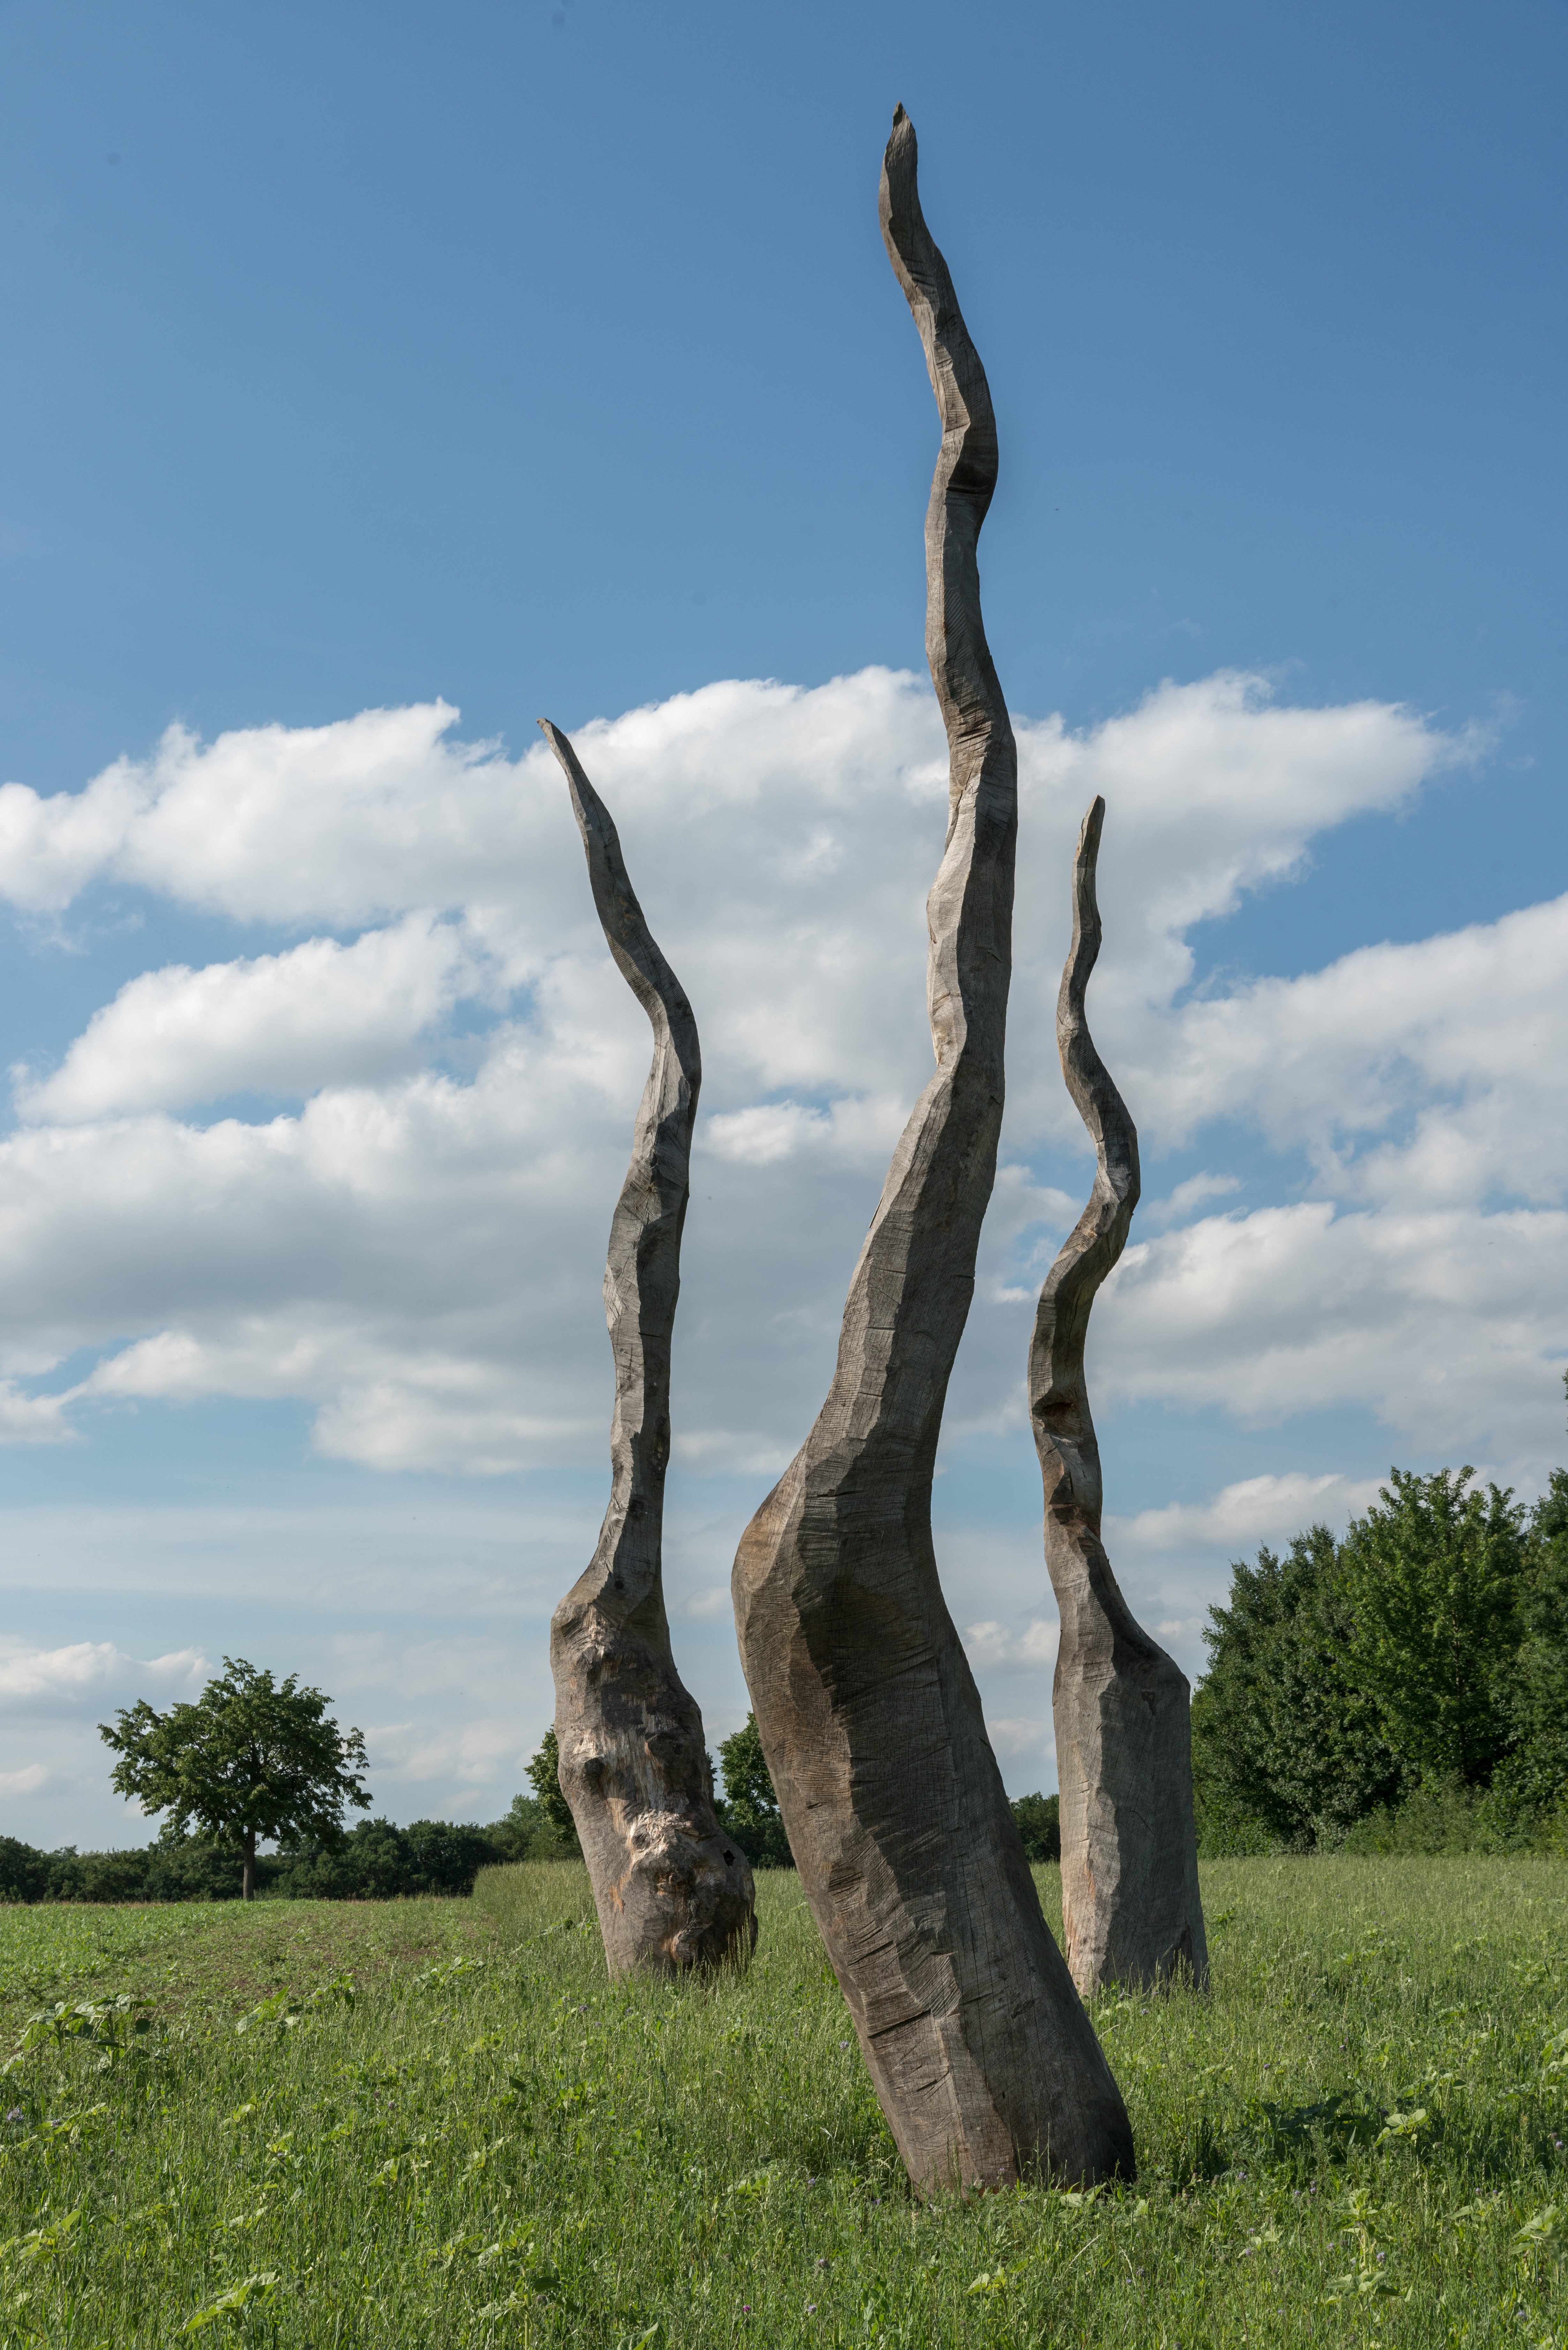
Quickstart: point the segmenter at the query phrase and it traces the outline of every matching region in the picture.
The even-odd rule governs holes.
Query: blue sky
[[[1115,1556],[1136,1604],[1192,1671],[1229,1558],[1362,1504],[1386,1467],[1471,1461],[1531,1492],[1563,1456],[1565,818],[1562,10],[971,7],[956,61],[939,10],[506,5],[0,9],[0,282],[11,350],[0,402],[0,971],[11,1097],[0,1159],[3,1829],[45,1843],[140,1835],[109,1793],[92,1724],[111,1706],[187,1689],[225,1651],[307,1673],[370,1733],[377,1800],[396,1816],[502,1810],[550,1711],[544,1625],[597,1531],[610,1386],[597,1279],[647,1045],[595,931],[568,810],[532,721],[566,724],[618,816],[646,908],[699,1010],[708,1071],[680,1332],[669,1561],[677,1651],[717,1739],[745,1710],[722,1586],[738,1532],[825,1391],[846,1276],[924,1058],[921,900],[940,848],[940,746],[923,679],[920,528],[936,436],[920,354],[876,230],[876,170],[896,99],[919,126],[925,201],[993,385],[1003,474],[982,547],[988,628],[1023,743],[1025,788],[1007,1145],[937,1492],[940,1550],[1011,1785],[1048,1784],[1051,1626],[1020,1374],[1032,1294],[1087,1180],[1050,1040],[1069,837],[1091,788],[1106,790],[1107,947],[1090,1013],[1145,1137],[1146,1208],[1094,1337]]]

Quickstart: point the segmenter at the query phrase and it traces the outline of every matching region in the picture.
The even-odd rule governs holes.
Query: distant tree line
[[[1495,1485],[1479,1486],[1469,1468],[1424,1476],[1395,1470],[1378,1502],[1338,1540],[1322,1524],[1296,1536],[1282,1557],[1263,1547],[1254,1565],[1235,1563],[1228,1603],[1209,1612],[1210,1669],[1192,1700],[1193,1761],[1201,1849],[1211,1855],[1263,1851],[1502,1849],[1568,1846],[1568,1471],[1553,1471],[1548,1491],[1529,1512]]]
[[[384,1817],[361,1820],[347,1830],[327,1822],[316,1836],[296,1836],[272,1854],[252,1852],[248,1863],[254,1894],[274,1898],[375,1899],[467,1896],[481,1867],[527,1860],[560,1860],[579,1855],[573,1818],[559,1786],[556,1734],[550,1728],[525,1769],[533,1793],[517,1794],[504,1816],[485,1825],[427,1819],[401,1828]],[[190,1834],[171,1821],[146,1848],[86,1853],[70,1846],[47,1853],[0,1835],[0,1902],[163,1902],[239,1898],[244,1885],[244,1832]],[[753,1715],[719,1748],[722,1792],[716,1802],[721,1822],[756,1867],[792,1866],[793,1858]],[[1057,1799],[1035,1794],[1013,1804],[1031,1860],[1059,1859]],[[261,1676],[244,1680],[252,1669],[227,1663],[227,1679],[248,1693]],[[120,1718],[145,1731],[139,1709]]]
[[[519,1795],[503,1818],[487,1825],[427,1819],[401,1828],[384,1817],[360,1821],[346,1832],[291,1849],[254,1856],[254,1890],[262,1898],[368,1899],[467,1895],[481,1866],[526,1858],[566,1856],[563,1846],[534,1797]],[[198,1835],[164,1835],[140,1850],[79,1853],[73,1846],[47,1854],[0,1835],[0,1901],[143,1902],[240,1898],[243,1888],[242,1860],[234,1845]]]

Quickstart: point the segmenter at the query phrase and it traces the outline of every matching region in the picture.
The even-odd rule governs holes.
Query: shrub
[[[1038,1792],[1012,1800],[1011,1809],[1022,1833],[1026,1858],[1033,1864],[1060,1862],[1061,1847],[1058,1794],[1047,1798]]]

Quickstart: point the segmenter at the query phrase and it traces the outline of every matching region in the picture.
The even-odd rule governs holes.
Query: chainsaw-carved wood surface
[[[1044,1484],[1044,1550],[1062,1623],[1053,1695],[1059,1785],[1064,1909],[1069,1968],[1085,1995],[1110,1981],[1148,1986],[1184,1968],[1205,1982],[1209,1965],[1197,1868],[1191,1774],[1189,1684],[1178,1666],[1137,1624],[1119,1589],[1101,1537],[1102,1471],[1085,1377],[1085,1348],[1093,1299],[1123,1252],[1140,1189],[1136,1128],[1091,1039],[1085,999],[1102,939],[1095,881],[1106,803],[1096,796],[1083,822],[1074,867],[1074,932],[1057,1003],[1058,1043],[1065,1082],[1096,1147],[1096,1177],[1087,1207],[1054,1262],[1039,1300],[1028,1367],[1031,1418]]]
[[[918,202],[914,128],[899,108],[885,157],[879,205],[886,245],[924,345],[943,436],[927,515],[928,656],[950,746],[950,797],[946,845],[929,901],[929,1007],[937,1069],[905,1128],[848,1290],[835,1377],[811,1435],[742,1537],[732,1582],[744,1671],[790,1841],[888,2122],[917,2187],[1002,2185],[1037,2170],[1064,2182],[1132,2171],[1132,2140],[1120,2095],[1043,1915],[983,1723],[978,1691],[939,1583],[930,1524],[930,1486],[947,1386],[972,1295],[977,1244],[994,1176],[1002,1101],[1017,801],[1014,741],[981,622],[976,546],[996,480],[997,443],[988,383]]]
[[[701,1713],[674,1667],[661,1582],[663,1485],[670,1451],[670,1379],[691,1147],[701,1076],[698,1034],[690,1002],[653,939],[628,876],[616,828],[564,733],[545,721],[540,724],[566,775],[585,848],[594,900],[613,959],[648,1015],[655,1035],[652,1064],[637,1118],[631,1161],[612,1221],[603,1296],[615,1365],[611,1498],[593,1560],[556,1609],[550,1627],[560,1779],[587,1859],[611,1976],[646,1968],[670,1972],[748,1955],[756,1939],[753,1884],[747,1859],[718,1823]]]

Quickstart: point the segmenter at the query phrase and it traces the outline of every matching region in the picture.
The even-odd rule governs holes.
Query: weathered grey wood
[[[1062,2181],[1132,2171],[1132,2144],[1123,2102],[1041,1910],[990,1744],[974,1681],[941,1594],[930,1530],[930,1489],[945,1393],[972,1294],[978,1235],[992,1184],[1002,1113],[1016,817],[1016,759],[1011,727],[981,625],[975,546],[995,482],[997,444],[987,381],[917,200],[915,131],[899,108],[884,160],[880,205],[885,241],[925,346],[943,433],[927,520],[928,655],[950,742],[951,786],[946,849],[929,901],[929,1005],[938,1068],[904,1130],[849,1288],[834,1381],[811,1435],[742,1537],[732,1582],[743,1667],[800,1876],[850,2009],[884,2110],[916,2186],[1001,2186],[1037,2168]]]
[[[1029,1361],[1030,1413],[1044,1482],[1044,1552],[1060,1613],[1061,1634],[1053,1695],[1059,1780],[1064,1908],[1069,1968],[1085,1995],[1109,1981],[1151,1986],[1181,1967],[1206,1981],[1208,1957],[1197,1870],[1191,1773],[1189,1684],[1176,1664],[1137,1624],[1117,1585],[1101,1538],[1102,1471],[1085,1377],[1085,1346],[1094,1297],[1123,1251],[1140,1190],[1136,1128],[1090,1037],[1084,1003],[1102,939],[1095,878],[1106,803],[1096,796],[1082,825],[1074,869],[1074,935],[1058,996],[1057,1032],[1064,1077],[1097,1149],[1096,1179],[1085,1211],[1055,1260],[1039,1301]]]
[[[586,852],[594,899],[614,961],[649,1016],[654,1034],[653,1059],[637,1118],[631,1162],[613,1218],[603,1294],[617,1378],[611,1436],[612,1494],[593,1561],[556,1609],[550,1627],[560,1780],[585,1850],[611,1976],[643,1968],[670,1972],[748,1955],[756,1939],[753,1883],[747,1859],[718,1825],[701,1713],[674,1668],[661,1582],[662,1492],[670,1451],[670,1377],[681,1235],[688,1201],[690,1149],[701,1078],[698,1033],[689,1001],[652,937],[625,868],[617,830],[563,733],[539,722],[566,776]]]

